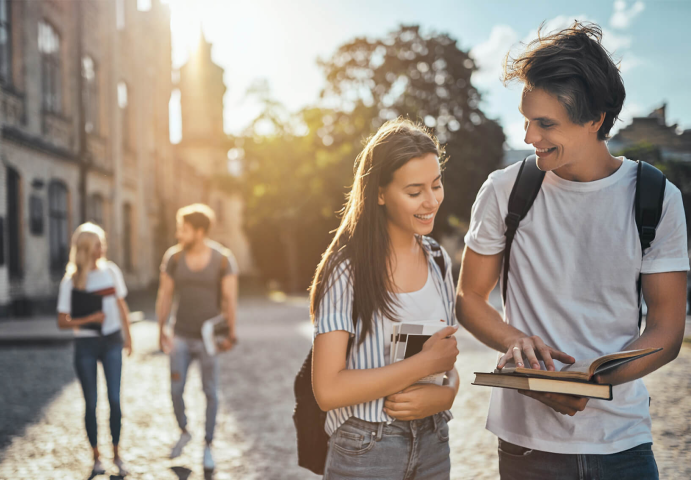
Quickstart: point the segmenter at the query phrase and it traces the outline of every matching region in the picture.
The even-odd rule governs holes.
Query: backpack
[[[504,250],[503,271],[503,285],[502,298],[505,305],[508,280],[508,275],[511,246],[521,220],[526,216],[539,192],[546,172],[538,169],[535,155],[530,155],[523,160],[514,185],[509,196],[508,207],[508,213],[505,219],[506,231],[506,245]],[[661,217],[666,183],[666,177],[660,170],[643,161],[638,161],[637,171],[636,190],[634,202],[635,208],[635,219],[643,254],[655,237],[656,229]],[[637,282],[639,313],[638,325],[640,330],[642,318],[641,276],[640,272]]]
[[[327,413],[320,409],[313,392],[312,381],[312,361],[313,349],[311,348],[295,379],[294,390],[296,402],[293,415],[293,419],[297,435],[298,465],[311,471],[316,474],[323,475],[328,451],[329,437],[325,430],[325,426]],[[435,262],[439,266],[443,278],[446,274],[446,263],[440,245],[434,240],[428,237],[431,253]],[[352,320],[355,331],[357,324],[357,309],[353,308]],[[348,343],[346,358],[347,359],[353,344],[353,336]]]

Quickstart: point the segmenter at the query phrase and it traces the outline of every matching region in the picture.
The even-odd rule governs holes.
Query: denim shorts
[[[406,421],[396,421],[390,424],[369,422],[353,417],[349,419],[336,430],[330,438],[324,478],[328,480],[348,479],[353,480],[410,480],[442,480],[450,478],[449,437],[448,424],[440,413],[420,420]]]
[[[657,467],[650,443],[645,443],[624,451],[612,454],[559,454],[525,448],[499,439],[498,451],[500,476],[502,480],[523,480],[540,479],[567,480],[658,480],[659,476]]]

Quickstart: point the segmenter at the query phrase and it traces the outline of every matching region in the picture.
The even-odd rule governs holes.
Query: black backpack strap
[[[505,304],[506,298],[511,247],[515,234],[522,219],[526,216],[539,192],[545,175],[545,172],[538,169],[535,155],[530,155],[523,160],[513,187],[509,197],[508,208],[508,213],[505,219],[506,229],[506,241],[504,253],[503,268],[503,288],[502,297]]]
[[[635,200],[635,219],[643,254],[650,246],[656,235],[656,229],[661,218],[666,184],[667,179],[661,171],[653,166],[643,161],[638,161]],[[641,276],[640,273],[637,283],[639,310],[639,329],[642,321],[642,291]]]
[[[435,262],[439,268],[443,278],[446,274],[447,267],[444,255],[438,242],[434,239],[430,237],[426,237],[429,243],[431,253],[433,258]]]

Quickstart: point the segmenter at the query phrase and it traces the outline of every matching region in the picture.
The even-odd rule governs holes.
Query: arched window
[[[62,273],[68,261],[69,255],[69,213],[68,190],[65,184],[59,181],[52,181],[49,186],[49,226],[50,268],[52,273]]]

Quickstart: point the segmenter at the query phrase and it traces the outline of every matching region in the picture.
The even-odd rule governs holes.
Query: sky
[[[646,115],[666,101],[668,124],[678,123],[680,128],[691,129],[691,35],[688,30],[691,19],[691,0],[665,0],[629,1],[583,0],[576,2],[560,0],[487,0],[483,1],[441,0],[414,1],[354,0],[340,2],[321,0],[255,0],[248,2],[233,0],[162,0],[170,6],[173,41],[173,63],[176,68],[184,64],[199,38],[200,25],[207,40],[213,44],[212,59],[225,70],[224,126],[227,133],[240,133],[259,112],[259,105],[245,94],[249,86],[260,79],[268,82],[273,96],[292,112],[316,103],[325,80],[315,60],[330,57],[340,45],[358,37],[380,37],[404,24],[419,24],[424,32],[444,32],[456,39],[460,48],[469,51],[479,68],[470,81],[483,95],[481,107],[487,116],[500,122],[507,137],[507,146],[516,149],[528,148],[523,141],[523,120],[517,109],[521,90],[520,84],[505,88],[500,80],[502,58],[507,52],[536,37],[538,26],[545,21],[547,31],[565,27],[575,20],[597,22],[604,30],[603,43],[620,63],[627,96],[620,121],[613,131],[629,123],[632,117]],[[171,140],[180,139],[179,102],[174,95],[171,105]]]

